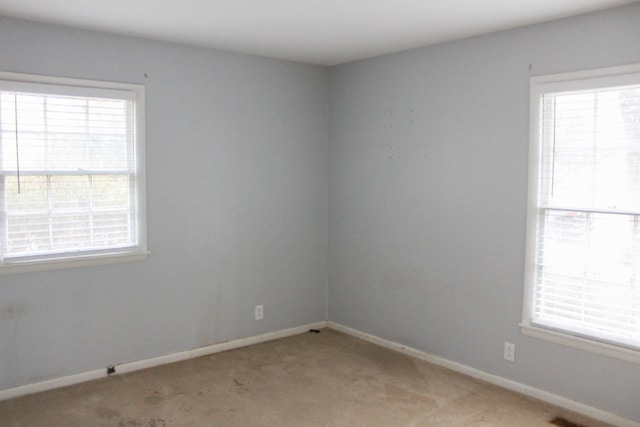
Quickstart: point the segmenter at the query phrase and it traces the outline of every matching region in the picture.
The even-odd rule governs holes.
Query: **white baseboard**
[[[28,384],[8,389],[0,390],[0,401],[31,394],[85,382],[101,378],[106,376],[106,368],[84,372],[63,377],[56,378],[36,383]]]
[[[230,341],[171,354],[115,365],[116,371],[113,375],[122,374],[189,359],[247,346],[303,333],[313,329],[320,329],[326,327],[327,321],[323,321],[255,336],[237,339]],[[0,401],[34,393],[45,391],[102,378],[107,376],[105,368],[94,370],[12,388],[0,390]]]
[[[622,427],[640,427],[640,423],[622,417],[555,394],[495,375],[455,362],[394,342],[380,338],[328,320],[327,327],[367,341],[417,358],[487,382],[528,396],[583,415],[611,424]]]
[[[221,352],[303,333],[311,329],[319,329],[327,327],[370,342],[464,374],[537,399],[620,427],[640,427],[639,423],[599,409],[583,404],[561,396],[501,377],[406,346],[395,342],[389,341],[331,321],[320,321],[315,323],[278,331],[266,333],[261,335],[237,339],[204,347],[137,361],[129,362],[116,365],[116,375]],[[12,388],[0,391],[0,401],[25,395],[54,389],[106,377],[106,368],[99,369]]]

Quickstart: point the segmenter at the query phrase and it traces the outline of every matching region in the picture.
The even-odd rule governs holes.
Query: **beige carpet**
[[[88,383],[0,402],[0,426],[117,426],[121,427],[204,426],[540,426],[552,427],[549,421],[559,415],[575,423],[593,427],[606,425],[369,343],[328,329],[323,329],[320,334],[310,333],[124,375],[119,375]]]

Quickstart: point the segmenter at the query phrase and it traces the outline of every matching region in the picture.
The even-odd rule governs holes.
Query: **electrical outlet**
[[[511,362],[515,362],[515,344],[507,342],[504,342],[504,359],[509,361]]]
[[[254,316],[256,321],[265,319],[264,318],[264,309],[263,305],[256,305],[255,308],[254,312]]]

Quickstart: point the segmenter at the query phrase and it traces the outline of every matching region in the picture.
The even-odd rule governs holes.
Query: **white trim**
[[[106,376],[106,368],[84,372],[63,377],[52,379],[36,383],[29,384],[8,389],[0,390],[0,401],[18,397],[26,395],[50,390],[98,379]]]
[[[243,347],[300,334],[307,332],[311,329],[321,329],[327,326],[327,321],[322,321],[291,328],[267,333],[255,336],[240,338],[199,348],[136,361],[123,363],[115,365],[116,371],[113,375],[118,375],[194,358]],[[102,378],[107,377],[106,368],[94,370],[12,388],[0,390],[0,401],[35,393],[54,389]]]
[[[116,264],[128,263],[146,261],[150,252],[146,251],[144,252],[135,252],[115,254],[104,254],[81,257],[45,260],[34,262],[8,263],[3,264],[0,268],[0,276],[12,274],[42,271],[48,271],[64,269]]]
[[[95,80],[63,77],[44,75],[30,74],[0,71],[0,79],[3,80],[13,81],[17,84],[21,82],[23,83],[40,84],[45,85],[50,84],[69,86],[69,90],[73,90],[73,88],[95,88],[98,83],[100,88],[116,91],[136,92],[138,96],[143,95],[139,90],[145,86],[134,83],[115,82],[100,80]]]
[[[44,93],[54,95],[93,98],[97,97],[101,98],[114,99],[135,100],[137,92],[130,90],[92,87],[88,86],[72,86],[68,84],[34,83],[16,80],[2,79],[0,82],[0,90],[14,92],[39,94]]]
[[[569,410],[621,427],[640,427],[640,423],[564,397],[511,380],[455,362],[391,341],[330,321],[327,321],[327,327],[386,348],[397,351],[402,353],[469,376],[525,395],[557,406]]]
[[[534,89],[534,85],[530,82],[530,90],[529,101],[530,105],[529,118],[529,139],[528,162],[527,200],[526,219],[526,231],[524,277],[524,290],[522,312],[522,322],[528,322],[532,317],[533,313],[532,309],[533,305],[533,278],[535,269],[536,237],[538,203],[537,196],[539,173],[539,145],[538,141],[540,136],[540,111],[541,107],[539,95]]]
[[[594,69],[544,75],[535,76],[530,79],[537,84],[548,84],[570,80],[580,80],[593,78],[597,78],[605,76],[620,75],[636,73],[640,72],[640,63],[632,63],[618,66]]]
[[[566,333],[538,327],[528,324],[520,324],[522,334],[529,336],[580,349],[627,361],[633,363],[640,364],[640,352],[636,350],[596,341],[592,339],[583,338]]]
[[[147,230],[147,207],[146,184],[146,89],[144,85],[134,85],[137,92],[137,96],[134,111],[135,116],[134,121],[136,124],[135,145],[134,143],[135,150],[136,172],[135,181],[136,179],[135,189],[136,205],[138,220],[136,220],[138,237],[138,246],[139,250],[148,253]]]
[[[326,321],[323,321],[314,323],[278,331],[271,332],[256,336],[241,338],[208,346],[166,355],[132,362],[124,363],[116,366],[116,374],[121,374],[185,360],[248,346],[300,334],[307,332],[311,329],[317,329],[326,327]]]

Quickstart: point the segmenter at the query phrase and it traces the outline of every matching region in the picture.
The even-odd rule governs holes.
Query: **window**
[[[13,272],[138,260],[146,257],[144,158],[144,86],[36,76],[0,72],[0,272]]]
[[[531,82],[531,137],[526,286],[522,329],[523,333],[633,361],[640,362],[640,65],[533,78]]]

